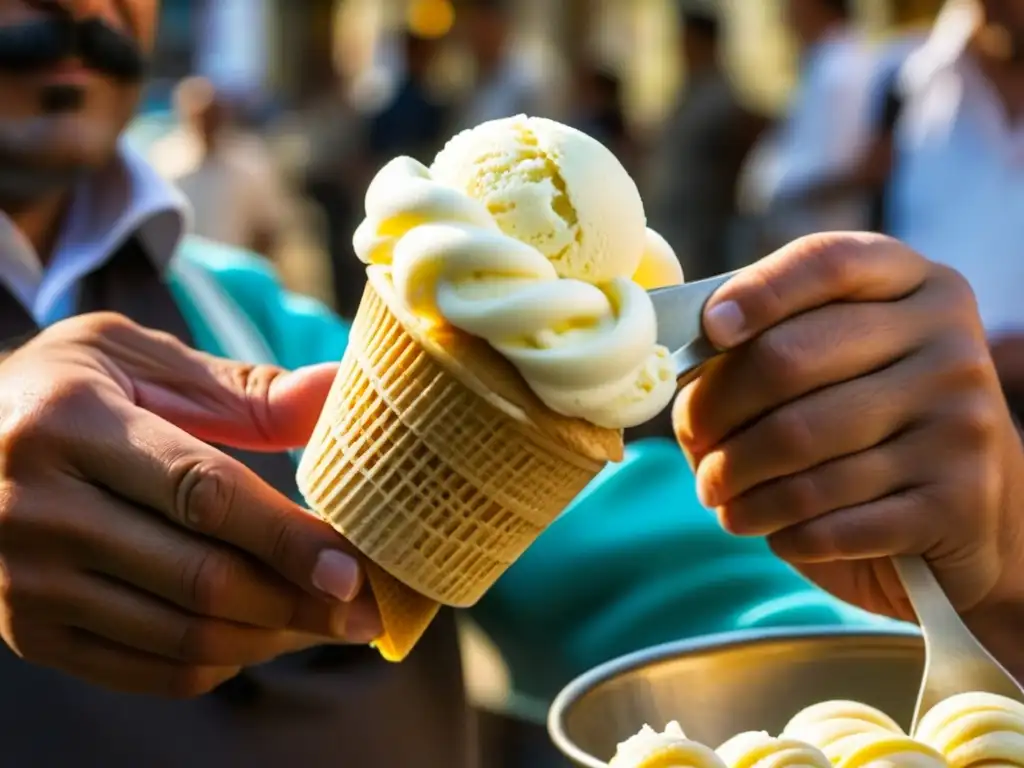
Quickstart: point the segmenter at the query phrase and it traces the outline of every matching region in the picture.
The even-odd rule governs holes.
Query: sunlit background
[[[433,63],[433,85],[446,101],[457,102],[474,86],[471,60],[450,31],[456,22],[458,1],[444,0],[163,0],[160,36],[151,83],[133,135],[145,146],[167,132],[174,123],[173,90],[185,76],[205,75],[243,108],[244,116],[272,146],[280,168],[296,180],[310,160],[308,111],[331,92],[357,112],[371,114],[387,101],[403,74],[399,33],[407,31],[439,41],[441,50]],[[581,61],[614,71],[621,83],[624,117],[632,135],[641,143],[656,136],[687,78],[679,53],[680,29],[676,15],[681,0],[520,0],[512,4],[515,14],[515,52],[522,64],[540,74],[544,116],[564,119],[573,103],[571,72]],[[769,117],[784,110],[797,70],[794,45],[783,30],[783,0],[719,0],[726,22],[726,64],[742,101]],[[324,216],[297,199],[293,227],[277,263],[291,287],[330,302],[329,277],[322,258],[309,255],[323,250]],[[896,31],[932,17],[943,0],[860,0],[858,21],[871,38],[883,42]]]
[[[152,105],[166,103],[169,82],[197,69],[241,90],[270,89],[286,104],[300,100],[335,69],[353,80],[385,76],[389,68],[398,64],[389,53],[389,33],[408,25],[425,35],[444,35],[456,16],[449,0],[164,0],[160,53]],[[677,0],[519,0],[519,46],[521,52],[548,73],[556,92],[568,58],[590,53],[621,72],[627,88],[630,118],[640,123],[656,122],[665,110],[683,74],[676,65],[677,26],[673,21]],[[746,96],[760,104],[777,107],[783,103],[794,73],[792,47],[780,28],[780,0],[722,0],[721,6],[729,14],[729,61]],[[863,24],[881,34],[892,21],[892,4],[884,0],[861,0],[860,8]],[[446,85],[455,88],[466,78],[456,50],[444,62]],[[938,1],[920,0],[921,13],[928,14]]]

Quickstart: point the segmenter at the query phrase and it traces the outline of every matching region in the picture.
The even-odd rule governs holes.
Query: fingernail
[[[354,607],[348,614],[344,635],[348,641],[354,643],[369,643],[379,638],[385,632],[378,612],[373,607],[367,607],[364,611]]]
[[[359,565],[355,559],[348,555],[339,551],[328,550],[321,553],[318,557],[312,576],[312,580],[315,587],[328,595],[346,603],[352,601],[359,592],[362,582],[362,572]]]
[[[706,333],[716,345],[726,348],[731,348],[747,340],[746,321],[741,308],[735,301],[725,301],[711,307],[706,311],[704,323]]]

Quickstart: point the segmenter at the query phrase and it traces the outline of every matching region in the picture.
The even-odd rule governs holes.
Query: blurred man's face
[[[136,108],[148,58],[154,42],[158,0],[0,0],[0,204],[23,204],[59,189],[84,172],[104,165],[113,157],[118,137]]]
[[[1011,49],[1008,53],[1017,61],[1024,60],[1024,0],[980,0],[987,26],[1004,33]]]

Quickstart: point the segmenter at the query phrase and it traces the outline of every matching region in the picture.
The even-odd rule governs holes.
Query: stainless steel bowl
[[[879,708],[907,727],[910,722],[924,666],[924,644],[916,628],[895,625],[885,629],[816,628],[730,633],[658,646],[607,663],[579,677],[562,691],[551,707],[547,726],[554,743],[570,760],[584,768],[606,768],[618,744],[647,724],[659,729],[672,720],[678,720],[690,737],[715,747],[738,732],[761,729],[777,734],[793,715],[806,706],[828,699],[854,699]]]

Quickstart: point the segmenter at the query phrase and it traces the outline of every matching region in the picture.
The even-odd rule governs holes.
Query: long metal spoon
[[[980,691],[1001,695],[1024,703],[1024,689],[979,642],[965,625],[947,597],[928,564],[919,556],[899,556],[892,559],[896,570],[918,619],[926,644],[926,665],[910,733],[915,733],[921,717],[942,700],[957,694]]]

